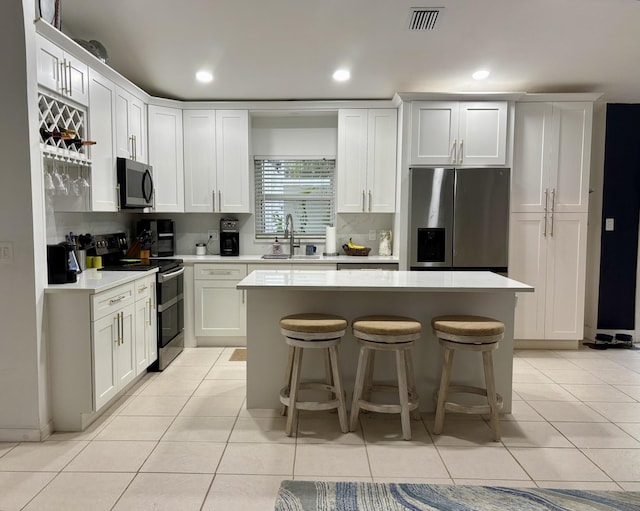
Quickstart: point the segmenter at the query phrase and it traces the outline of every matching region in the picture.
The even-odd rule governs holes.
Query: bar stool
[[[416,388],[411,351],[416,339],[420,338],[422,326],[420,322],[410,318],[397,316],[365,316],[354,320],[352,324],[353,332],[358,341],[360,348],[350,419],[350,430],[355,430],[360,409],[382,413],[397,413],[401,414],[402,433],[405,440],[411,440],[410,413],[414,411],[414,417],[419,419],[419,400]],[[381,385],[373,385],[373,375],[376,351],[394,352],[397,372],[397,386]],[[371,401],[371,393],[382,391],[393,391],[398,393],[400,404],[378,404]]]
[[[503,322],[487,317],[464,315],[436,316],[431,322],[434,333],[438,338],[440,344],[444,349],[444,363],[441,379],[440,388],[434,392],[434,399],[437,403],[434,430],[434,434],[441,434],[443,427],[445,410],[460,413],[489,415],[494,442],[499,441],[501,436],[498,417],[498,413],[503,407],[503,398],[496,392],[493,365],[492,352],[498,348],[499,341],[503,339],[505,328]],[[473,351],[482,353],[486,388],[464,385],[450,385],[451,370],[455,351]],[[488,404],[468,406],[448,401],[449,393],[468,393],[486,396]]]
[[[339,316],[315,313],[305,313],[286,316],[280,319],[281,333],[285,336],[285,340],[289,347],[289,353],[284,387],[280,391],[280,401],[287,409],[286,435],[292,437],[297,421],[298,410],[324,410],[337,409],[342,432],[347,434],[348,428],[346,406],[343,386],[339,366],[337,347],[346,330],[347,320]],[[304,349],[320,349],[325,350],[325,367],[327,380],[326,384],[300,381],[302,357]],[[336,397],[327,401],[298,401],[299,390],[310,389],[327,391]]]

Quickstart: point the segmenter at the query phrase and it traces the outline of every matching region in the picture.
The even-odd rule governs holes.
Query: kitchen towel
[[[336,254],[336,231],[335,226],[327,226],[325,234],[325,254],[330,255]]]

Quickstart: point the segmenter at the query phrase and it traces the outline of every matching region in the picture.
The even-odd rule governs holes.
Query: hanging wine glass
[[[54,164],[53,168],[52,177],[54,185],[55,191],[60,195],[64,195],[68,194],[68,190],[64,179],[57,166]]]
[[[85,190],[89,188],[90,188],[90,184],[86,178],[85,179],[84,172],[82,166],[78,165],[77,170],[78,168],[78,176],[76,180],[76,183],[81,193]]]
[[[44,175],[44,183],[45,191],[49,193],[53,192],[55,190],[55,186],[53,180],[50,169],[48,164],[44,164],[46,165]]]

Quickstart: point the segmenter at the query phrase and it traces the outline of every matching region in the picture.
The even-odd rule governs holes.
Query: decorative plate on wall
[[[60,0],[39,0],[39,4],[40,16],[43,20],[60,30],[61,26],[60,5]]]

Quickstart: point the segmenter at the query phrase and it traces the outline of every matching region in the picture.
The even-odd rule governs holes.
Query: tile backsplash
[[[219,254],[219,243],[217,239],[208,240],[209,231],[213,231],[219,236],[219,224],[222,217],[233,217],[239,220],[241,255],[260,255],[268,252],[274,240],[255,240],[254,216],[250,214],[178,213],[156,213],[145,215],[134,213],[96,213],[92,212],[82,213],[63,213],[50,210],[47,213],[47,243],[57,243],[64,240],[65,235],[71,232],[78,234],[82,233],[101,234],[124,231],[130,239],[135,235],[136,222],[141,218],[169,218],[175,221],[177,254],[195,254],[195,243],[208,243],[207,249],[208,254]],[[336,214],[336,247],[339,253],[343,253],[341,247],[351,237],[354,243],[372,248],[370,255],[377,255],[379,251],[379,241],[380,231],[393,230],[394,214]],[[306,243],[316,244],[318,253],[325,252],[324,239],[305,239],[300,241],[301,248],[297,249],[297,254],[302,254]],[[369,240],[370,230],[376,233],[376,240]]]

